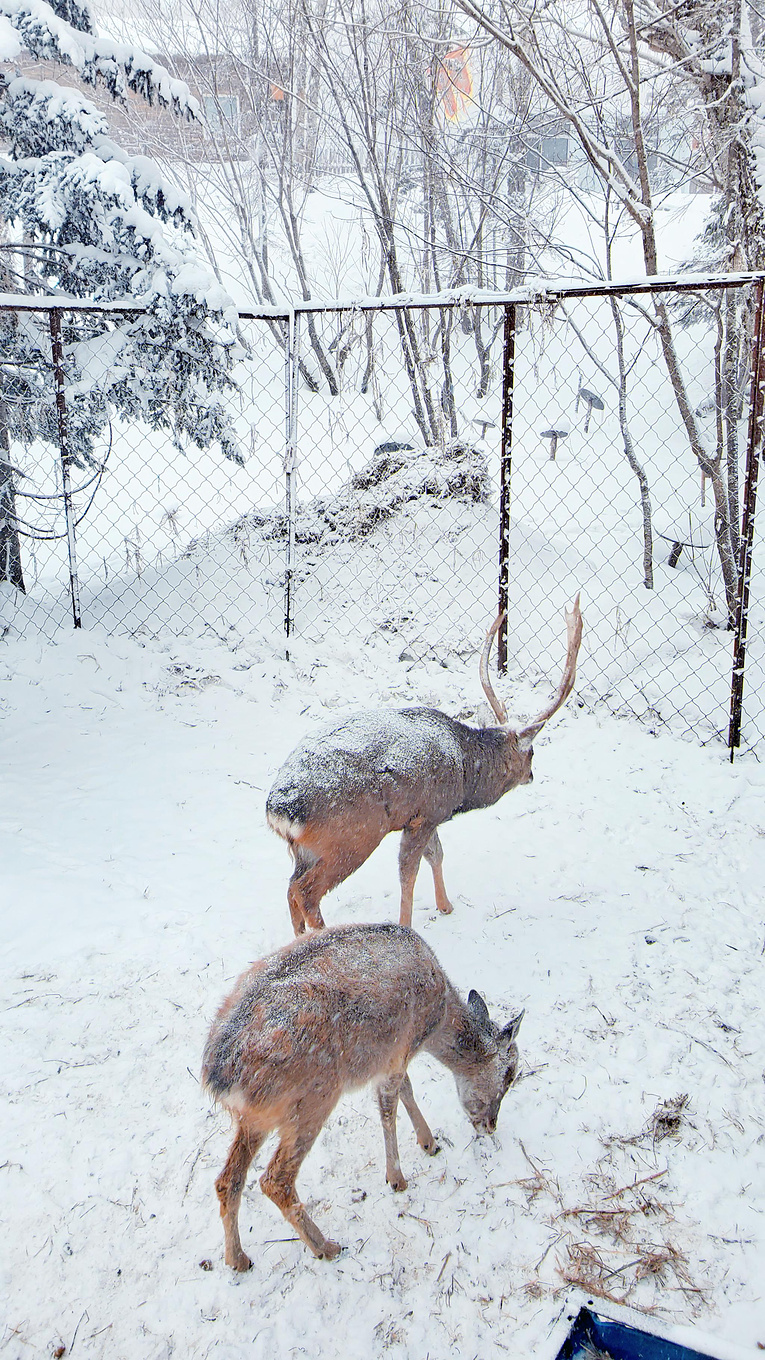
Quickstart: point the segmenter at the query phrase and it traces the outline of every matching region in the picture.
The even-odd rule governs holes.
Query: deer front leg
[[[291,880],[288,889],[288,903],[293,930],[296,937],[305,933],[305,916],[302,903],[302,894],[300,888],[295,885],[294,880]]]
[[[419,1144],[428,1155],[433,1156],[439,1152],[440,1148],[414,1099],[411,1083],[407,1073],[405,1074],[400,1087],[400,1098],[410,1118]]]
[[[386,1181],[394,1191],[404,1191],[408,1186],[400,1166],[396,1122],[399,1093],[406,1074],[396,1073],[385,1078],[377,1084],[377,1096],[383,1129],[386,1163]]]
[[[238,1226],[239,1207],[248,1169],[264,1140],[265,1134],[249,1132],[240,1122],[224,1168],[216,1182],[216,1187],[224,1229],[226,1264],[241,1272],[250,1269],[252,1262],[242,1249]]]
[[[296,1192],[296,1179],[302,1162],[315,1141],[329,1111],[325,1110],[319,1122],[308,1128],[304,1127],[284,1132],[276,1152],[260,1180],[262,1190],[277,1206],[300,1238],[319,1260],[334,1260],[343,1248],[336,1242],[326,1238],[307,1213]]]

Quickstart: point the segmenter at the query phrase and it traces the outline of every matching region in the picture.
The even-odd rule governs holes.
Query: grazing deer
[[[253,1264],[242,1248],[238,1228],[239,1205],[249,1167],[269,1132],[278,1129],[280,1142],[260,1182],[263,1191],[281,1210],[298,1235],[319,1259],[335,1259],[342,1248],[324,1235],[308,1215],[295,1190],[299,1168],[343,1091],[375,1080],[384,1137],[387,1181],[396,1192],[408,1186],[400,1167],[396,1130],[397,1105],[400,1096],[422,1149],[432,1156],[440,1150],[414,1099],[406,1067],[420,1049],[430,1053],[453,1072],[461,1102],[477,1133],[494,1133],[501,1100],[514,1081],[518,1065],[517,1035],[523,1011],[502,1029],[492,1021],[481,995],[471,990],[466,1004],[446,977],[429,947],[412,929],[390,924],[338,926],[302,937],[254,965],[241,976],[213,1022],[204,1052],[202,1078],[206,1088],[236,1119],[236,1135],[216,1187],[224,1226],[226,1263],[241,1272]]]
[[[294,933],[323,928],[320,899],[354,872],[390,831],[403,831],[398,859],[401,889],[400,924],[411,925],[414,884],[423,855],[432,868],[438,911],[452,912],[442,874],[443,851],[436,828],[459,813],[492,805],[507,791],[532,781],[532,740],[572,692],[582,631],[578,594],[571,611],[566,610],[567,652],[563,676],[551,704],[521,731],[509,727],[506,708],[497,698],[489,682],[488,661],[491,644],[505,615],[500,615],[488,633],[480,661],[480,680],[500,726],[474,729],[435,709],[375,710],[356,713],[321,728],[293,751],[279,772],[267,800],[266,813],[269,826],[287,841],[295,864],[287,893]]]

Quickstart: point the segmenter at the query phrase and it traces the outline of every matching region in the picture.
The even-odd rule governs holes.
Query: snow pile
[[[7,61],[15,60],[19,55],[22,49],[22,44],[16,32],[5,15],[0,15],[0,60]]]
[[[486,506],[491,498],[491,482],[484,454],[456,439],[441,449],[418,449],[394,443],[380,445],[371,460],[355,474],[332,497],[318,497],[299,508],[296,517],[296,541],[302,544],[311,544],[322,550],[339,543],[353,543],[364,539],[391,520],[408,504],[427,497],[437,501],[452,501]],[[247,516],[247,524],[262,528],[264,537],[286,537],[289,528],[286,515],[278,513],[265,516]],[[233,533],[241,532],[241,526],[234,526]]]

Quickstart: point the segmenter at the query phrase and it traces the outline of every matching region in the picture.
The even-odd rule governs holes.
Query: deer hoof
[[[441,1149],[440,1145],[436,1141],[436,1140],[432,1138],[421,1145],[426,1154],[432,1157],[440,1153]]]
[[[318,1259],[323,1260],[334,1260],[340,1255],[343,1250],[342,1246],[338,1243],[329,1239],[325,1239],[322,1249],[316,1253]]]
[[[390,1177],[385,1177],[394,1192],[400,1192],[407,1189],[408,1183],[401,1172]]]
[[[442,904],[438,904],[438,911],[442,914],[447,915],[452,913],[454,909],[452,904],[448,901]]]
[[[247,1271],[252,1268],[252,1260],[242,1251],[237,1252],[239,1253],[234,1254],[232,1259],[227,1259],[227,1264],[231,1266],[235,1271],[242,1273]]]

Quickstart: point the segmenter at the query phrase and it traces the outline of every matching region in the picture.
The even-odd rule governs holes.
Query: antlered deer
[[[226,1263],[241,1272],[253,1264],[242,1248],[238,1228],[239,1204],[250,1164],[270,1131],[279,1130],[280,1142],[260,1182],[264,1192],[279,1207],[300,1238],[319,1259],[334,1259],[342,1248],[324,1236],[297,1197],[296,1180],[301,1164],[344,1090],[375,1081],[384,1137],[387,1181],[395,1191],[407,1188],[400,1166],[396,1130],[397,1105],[400,1096],[422,1149],[432,1156],[440,1150],[414,1099],[406,1067],[417,1052],[426,1050],[453,1072],[461,1103],[478,1133],[494,1133],[501,1100],[515,1079],[519,1061],[515,1040],[524,1012],[502,1028],[492,1022],[481,995],[471,990],[466,1004],[444,974],[429,946],[410,928],[389,924],[339,926],[304,936],[252,966],[240,978],[215,1018],[205,1048],[202,1077],[206,1089],[234,1115],[238,1129],[216,1188],[224,1226]]]
[[[480,680],[500,726],[474,729],[434,709],[377,710],[356,713],[321,728],[293,751],[279,772],[266,802],[268,824],[287,841],[295,864],[287,893],[294,933],[323,928],[320,899],[355,871],[390,831],[402,830],[399,858],[401,893],[400,924],[411,925],[414,884],[423,855],[432,868],[438,911],[452,912],[442,874],[443,851],[436,828],[459,813],[492,805],[507,791],[532,781],[532,741],[572,691],[583,629],[578,594],[571,611],[566,610],[567,652],[563,676],[553,701],[530,723],[519,731],[508,726],[506,708],[497,698],[489,682],[488,659],[492,642],[504,616],[500,615],[488,633],[480,661]]]

